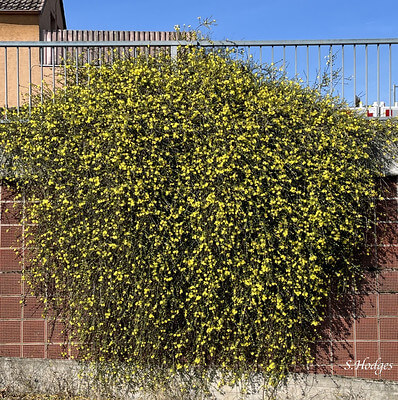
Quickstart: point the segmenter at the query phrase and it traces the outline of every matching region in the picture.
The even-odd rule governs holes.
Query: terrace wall
[[[341,327],[348,329],[344,341],[332,334],[326,335],[323,344],[323,350],[319,350],[317,357],[318,368],[314,372],[325,372],[336,375],[375,379],[385,379],[398,381],[398,176],[384,178],[384,198],[378,202],[377,213],[378,220],[376,242],[371,244],[373,255],[362,262],[379,268],[378,272],[368,278],[369,289],[366,293],[356,296],[350,306],[352,321],[348,325],[343,319]],[[61,326],[57,325],[53,333],[48,321],[41,316],[41,310],[36,299],[30,295],[27,286],[21,279],[21,271],[23,267],[23,244],[20,240],[23,232],[20,220],[24,202],[15,200],[13,191],[5,185],[0,187],[0,357],[47,358],[51,359],[62,358],[63,351],[70,357],[72,349],[62,346]],[[22,255],[18,260],[13,248],[19,248]]]

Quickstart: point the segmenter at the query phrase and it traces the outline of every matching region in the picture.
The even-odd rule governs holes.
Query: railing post
[[[177,50],[178,50],[177,46],[171,46],[170,49],[171,54],[170,52],[170,54],[173,59],[177,58]]]

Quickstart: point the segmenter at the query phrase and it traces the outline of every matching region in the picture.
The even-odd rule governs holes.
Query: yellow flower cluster
[[[363,272],[358,259],[369,220],[387,137],[395,138],[395,125],[370,122],[349,112],[338,101],[284,79],[271,79],[274,75],[221,54],[183,48],[175,60],[166,55],[115,60],[112,65],[82,67],[78,84],[70,83],[32,111],[24,110],[1,129],[1,145],[10,162],[17,181],[29,200],[28,220],[38,224],[29,230],[30,261],[26,273],[35,293],[65,322],[71,339],[81,343],[81,358],[103,362],[108,369],[131,381],[144,376],[195,370],[205,374],[212,370],[238,377],[258,371],[278,380],[293,366],[311,361],[311,346],[318,337],[328,299],[351,289]]]

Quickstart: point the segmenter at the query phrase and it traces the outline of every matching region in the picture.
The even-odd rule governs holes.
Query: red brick
[[[380,336],[382,340],[398,340],[398,318],[390,318],[386,317],[388,318],[381,318],[380,321]]]
[[[380,275],[378,280],[379,284],[379,291],[382,292],[398,292],[398,270],[396,271],[383,271]]]
[[[398,269],[398,246],[379,246],[377,249],[377,265],[382,269],[387,269],[385,268],[394,269]]]
[[[25,298],[24,307],[24,318],[29,319],[38,319],[42,318],[43,308],[39,301],[34,297],[29,296]]]
[[[1,203],[1,215],[0,213],[1,222],[3,225],[12,224],[17,224],[21,223],[23,216],[23,207],[22,203],[17,203],[11,202],[3,203],[5,202]]]
[[[362,296],[368,293],[375,292],[377,292],[378,287],[377,284],[378,283],[377,276],[378,275],[373,272],[365,272],[363,278],[361,282],[362,289],[362,293],[358,293],[358,296]]]
[[[356,322],[356,339],[359,340],[377,340],[377,329],[378,325],[377,322],[377,318],[359,318]]]
[[[380,245],[397,245],[398,243],[398,223],[396,222],[387,222],[385,223],[381,222],[377,224],[376,233],[377,239],[377,243]]]
[[[16,343],[20,343],[20,322],[18,321],[0,321],[0,344]]]
[[[50,311],[49,309],[46,316],[47,316],[49,322],[51,322],[56,315],[56,312],[50,309]]]
[[[18,192],[17,191],[16,189],[10,186],[1,186],[1,200],[4,201],[13,201]]]
[[[42,321],[25,321],[24,324],[24,332],[23,337],[24,343],[44,343],[44,320],[40,320]]]
[[[314,361],[314,365],[329,365],[331,362],[331,343],[329,342],[325,342],[317,345],[317,346],[314,353],[315,360]]]
[[[41,358],[39,359],[45,358],[45,346],[43,345],[24,345],[23,348],[23,354],[24,358]]]
[[[9,273],[7,274],[0,274],[0,295],[17,295],[21,294],[21,274],[17,273]]]
[[[26,281],[24,281],[23,284],[23,291],[24,295],[29,296],[34,296],[34,295],[30,286],[28,282]]]
[[[360,368],[358,368],[356,373],[358,378],[369,379],[381,379],[380,372],[377,368],[376,359],[371,359],[373,360],[367,360],[363,365],[363,369],[362,367],[362,363]]]
[[[377,203],[376,207],[376,211],[377,219],[380,221],[398,221],[398,204],[397,199],[387,199],[383,200],[379,200]]]
[[[334,341],[339,340],[353,340],[353,320],[351,321],[347,321],[347,320],[343,318],[339,318],[334,321],[332,321],[332,326],[331,331],[332,333],[332,337]]]
[[[20,248],[21,246],[22,227],[18,226],[1,226],[1,236],[0,247],[5,248]]]
[[[398,379],[398,366],[393,364],[392,369],[383,371],[381,375],[381,379],[386,380],[390,380],[397,381]]]
[[[344,320],[342,323],[341,328],[344,330],[341,332],[344,332],[344,336],[340,337],[339,340],[354,340],[354,322],[353,320],[348,322],[349,321]],[[334,335],[333,338],[336,338],[336,335]]]
[[[391,363],[382,363],[384,364],[380,365],[379,375],[381,379],[392,379],[397,380],[398,376],[398,366],[396,363],[395,365]]]
[[[65,335],[62,332],[65,327],[63,323],[57,322],[55,324],[52,322],[47,322],[48,326],[48,340],[53,343],[64,343],[65,339]]]
[[[16,319],[21,318],[21,311],[22,307],[20,303],[21,298],[17,297],[0,297],[0,318],[9,319]]]
[[[346,360],[354,359],[354,353],[353,344],[351,343],[333,343],[332,350],[333,348],[333,352],[332,359],[333,363],[339,365],[343,365],[348,361]]]
[[[358,257],[360,265],[367,269],[372,268],[372,269],[376,267],[377,265],[376,248],[377,247],[373,245],[369,245],[364,252],[360,255]]]
[[[383,316],[397,316],[398,318],[398,293],[391,294],[387,293],[381,293],[380,296],[380,315]]]
[[[343,365],[334,365],[333,368],[333,374],[336,375],[343,376],[347,376],[351,377],[355,376],[355,369],[353,368],[351,368],[345,364]]]
[[[21,254],[21,259],[23,256],[24,268],[27,269],[28,269],[30,265],[30,261],[34,256],[33,252],[29,248],[25,248],[22,255]]]
[[[47,357],[51,359],[64,359],[68,357],[68,354],[67,349],[64,345],[56,344],[49,344],[47,347]]]
[[[308,367],[308,371],[309,373],[314,374],[331,375],[332,373],[332,366],[329,365],[325,366],[314,366],[316,365]]]
[[[381,353],[381,361],[385,363],[394,363],[398,368],[398,341],[394,342],[382,342],[380,343]]]
[[[375,294],[371,294],[367,295],[358,295],[357,298],[358,302],[357,312],[356,310],[357,315],[362,316],[376,316],[377,310],[376,303],[377,299],[377,295]]]
[[[379,358],[377,342],[357,342],[356,345],[356,349],[357,355],[356,359],[361,361],[367,358],[371,360],[376,360]]]
[[[21,257],[16,254],[15,251],[11,250],[0,250],[0,271],[17,271],[21,270],[21,266],[20,261],[21,261]]]
[[[377,245],[376,234],[377,233],[376,229],[377,225],[376,226],[372,226],[367,230],[364,233],[364,243],[366,244],[366,248],[373,248]]]
[[[17,345],[1,345],[0,348],[0,357],[20,357],[21,355],[21,346]]]

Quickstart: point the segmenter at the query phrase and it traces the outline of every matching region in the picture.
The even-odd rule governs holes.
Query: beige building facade
[[[34,1],[24,0],[18,1],[4,1],[0,2],[0,41],[35,41],[42,40],[42,32],[45,30],[52,31],[60,29],[66,29],[66,24],[64,10],[62,0],[38,0]]]
[[[43,40],[43,31],[52,31],[66,28],[64,9],[62,0],[9,0],[0,2],[0,42],[31,41],[37,42]],[[26,102],[28,97],[37,86],[41,86],[42,78],[48,80],[47,76],[52,74],[47,68],[42,69],[42,59],[39,48],[21,47],[17,49],[9,42],[10,47],[0,46],[0,107],[17,107]]]

